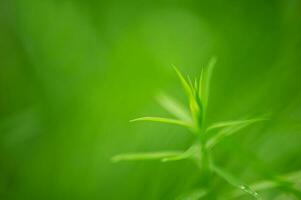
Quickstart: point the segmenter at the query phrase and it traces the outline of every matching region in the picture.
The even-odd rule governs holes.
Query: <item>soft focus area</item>
[[[268,115],[270,120],[253,125],[226,139],[214,150],[214,157],[217,163],[232,172],[246,182],[250,183],[301,170],[301,1],[297,0],[260,0],[238,1],[215,0],[211,1],[197,0],[156,0],[150,1],[128,0],[0,0],[0,199],[8,200],[172,200],[194,187],[200,175],[195,164],[188,160],[166,163],[158,161],[146,161],[111,163],[111,156],[126,152],[168,150],[185,150],[194,139],[181,127],[156,123],[128,123],[131,119],[142,116],[170,116],[156,103],[156,96],[163,91],[187,103],[179,81],[172,67],[173,63],[185,74],[195,78],[213,55],[218,58],[212,79],[208,115],[208,122],[233,120],[257,116]],[[260,192],[265,199],[289,200],[301,198],[301,193],[287,194],[280,187]],[[216,176],[213,190],[221,196],[234,189]],[[253,199],[245,195],[236,199]]]

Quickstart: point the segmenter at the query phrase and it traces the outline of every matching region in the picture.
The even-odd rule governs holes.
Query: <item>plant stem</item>
[[[199,157],[198,162],[198,163],[201,175],[200,182],[199,182],[202,186],[202,187],[206,189],[207,193],[207,198],[211,199],[215,199],[215,195],[213,191],[212,193],[212,177],[211,162],[211,158],[209,150],[206,147],[206,140],[205,129],[202,127],[201,129],[200,127],[197,136],[198,134]]]
[[[211,172],[210,167],[210,156],[208,150],[205,145],[206,143],[206,139],[203,131],[199,134],[199,138],[200,156],[199,164],[200,166],[200,170],[201,172],[204,185],[207,186],[209,185]]]
[[[210,174],[210,157],[208,153],[208,151],[204,146],[203,144],[201,147],[200,154],[201,152],[201,170],[203,174],[203,175],[207,176],[205,175]]]

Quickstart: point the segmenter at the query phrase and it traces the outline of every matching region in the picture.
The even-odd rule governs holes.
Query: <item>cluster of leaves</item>
[[[217,175],[233,186],[239,189],[242,193],[234,193],[233,196],[238,196],[243,193],[248,194],[257,199],[261,199],[259,195],[253,188],[259,187],[257,185],[249,186],[245,184],[233,175],[221,167],[217,166],[212,159],[211,150],[225,138],[256,122],[267,120],[264,118],[260,118],[231,121],[219,122],[209,125],[206,124],[206,114],[208,103],[210,85],[210,81],[214,66],[216,62],[216,58],[212,58],[207,67],[203,68],[200,77],[192,81],[189,76],[186,79],[181,72],[175,67],[174,68],[180,80],[188,98],[189,105],[189,109],[187,109],[174,99],[166,95],[162,95],[158,98],[159,102],[163,108],[176,118],[148,117],[143,117],[132,120],[130,122],[147,121],[178,125],[186,128],[195,136],[195,142],[186,151],[168,151],[160,152],[138,153],[133,153],[116,155],[112,159],[114,162],[130,160],[160,160],[163,162],[176,161],[186,159],[193,159],[203,173],[212,173]],[[202,189],[189,194],[189,198],[185,197],[184,199],[199,199],[207,195],[206,190]],[[273,186],[273,184],[268,184],[268,186]]]

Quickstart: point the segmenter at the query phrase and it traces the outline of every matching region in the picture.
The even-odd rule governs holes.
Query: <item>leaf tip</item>
[[[120,156],[116,155],[112,157],[111,156],[110,160],[112,163],[116,163],[120,161],[120,159],[121,161]]]
[[[141,120],[141,118],[137,118],[129,120],[130,123],[136,122]]]
[[[217,60],[217,55],[216,57],[215,55],[211,57],[209,61],[210,65],[215,65],[218,59]]]

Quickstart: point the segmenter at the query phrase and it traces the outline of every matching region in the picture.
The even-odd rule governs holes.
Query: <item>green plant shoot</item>
[[[144,153],[133,153],[116,155],[112,159],[113,162],[136,160],[159,160],[163,162],[176,161],[186,159],[192,159],[198,166],[204,177],[204,187],[197,191],[193,191],[190,196],[198,199],[207,195],[206,189],[206,185],[209,186],[210,178],[211,174],[214,174],[225,180],[228,183],[246,194],[250,195],[256,199],[261,199],[260,195],[254,190],[252,186],[247,185],[230,173],[221,167],[215,165],[214,161],[211,154],[211,149],[224,140],[224,139],[253,124],[267,119],[265,118],[245,119],[243,120],[218,122],[213,124],[206,124],[206,115],[209,101],[210,83],[211,78],[216,62],[216,58],[212,57],[207,67],[203,68],[199,78],[192,80],[188,77],[186,78],[175,66],[174,69],[178,76],[188,99],[189,104],[187,109],[172,98],[166,95],[161,94],[158,98],[158,101],[163,108],[176,118],[148,117],[143,117],[131,120],[130,122],[139,122],[144,121],[178,125],[187,128],[195,137],[195,141],[188,150],[180,151],[152,152]],[[210,134],[211,131],[215,131],[215,134]],[[189,199],[189,195],[184,199]]]

